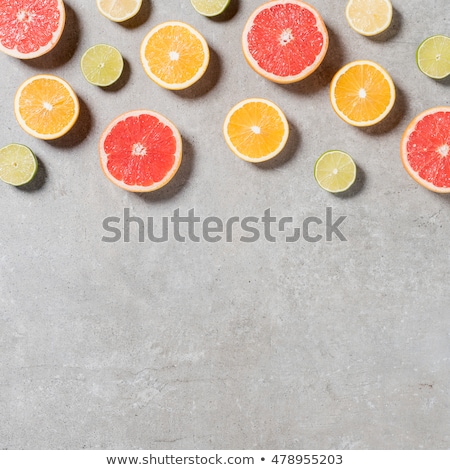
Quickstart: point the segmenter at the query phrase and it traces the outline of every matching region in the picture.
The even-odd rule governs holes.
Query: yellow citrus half
[[[97,7],[101,14],[112,21],[117,22],[122,22],[132,18],[138,13],[140,9],[142,4],[142,0],[97,0]]]
[[[360,34],[366,36],[374,36],[386,30],[391,24],[393,13],[393,8],[390,0],[349,0],[346,9],[346,17],[350,27]]]

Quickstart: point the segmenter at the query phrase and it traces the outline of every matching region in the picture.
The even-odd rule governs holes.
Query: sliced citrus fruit
[[[276,156],[284,147],[288,139],[289,133],[289,126],[286,117],[280,108],[271,101],[264,99],[253,98],[242,101],[233,107],[226,117],[223,128],[224,137],[231,150],[239,157],[244,160],[255,163],[268,160]]]
[[[142,0],[97,0],[97,7],[101,14],[110,20],[116,22],[123,22],[134,17],[138,13],[140,9],[142,4]]]
[[[32,136],[45,140],[49,140],[58,138],[64,135],[72,128],[79,116],[79,102],[75,93],[69,84],[59,77],[52,75],[36,75],[25,81],[19,88],[15,96],[15,115],[18,122],[22,128]]]
[[[391,24],[393,13],[393,8],[390,0],[349,0],[346,9],[346,18],[351,28],[360,34],[366,36],[373,36],[379,34],[387,29]]]
[[[442,79],[450,75],[450,37],[442,35],[435,35],[424,40],[419,46],[417,50],[416,57],[417,65],[422,72],[429,77],[437,79]]]
[[[348,63],[336,73],[331,82],[330,97],[332,106],[335,111],[345,122],[358,127],[371,126],[383,120],[390,112],[395,102],[396,93],[394,83],[386,70],[376,63],[365,60]]]
[[[81,61],[81,69],[84,76],[89,83],[103,87],[109,86],[116,82],[122,74],[124,63],[121,53],[115,47],[105,44],[98,44],[89,48],[83,55]]]
[[[203,36],[190,25],[177,21],[170,21],[159,25],[152,29],[145,37],[141,45],[140,56],[146,74],[159,85],[167,89],[176,90],[184,89],[192,85],[202,77],[208,67],[210,54],[207,43]]]
[[[442,193],[450,193],[450,107],[444,106],[429,109],[416,116],[411,122],[404,133],[401,143],[401,156],[404,167],[411,177],[419,184],[432,191]]]
[[[317,10],[302,1],[294,0],[275,0],[264,4],[255,10],[246,23],[242,37],[242,45],[245,58],[251,67],[262,76],[274,82],[285,84],[300,81],[316,70],[323,60],[326,54],[328,46],[328,33],[324,23]]]
[[[8,0],[2,2],[0,9],[0,50],[11,56],[22,59],[29,59],[41,56],[53,49],[61,37],[65,23],[65,8],[62,0]]]
[[[191,0],[192,5],[197,12],[205,16],[211,17],[216,16],[224,12],[231,0]]]
[[[38,164],[36,157],[29,148],[21,144],[10,144],[0,149],[0,179],[5,182],[14,186],[20,186],[31,181],[37,172]]]
[[[356,166],[351,156],[343,151],[337,150],[332,150],[326,152],[320,156],[316,162],[314,170],[314,176],[319,186],[328,191],[334,193],[336,193],[345,191],[351,187],[355,181],[356,177]]]
[[[165,117],[153,111],[137,110],[120,115],[109,124],[101,136],[99,147],[100,160],[102,169],[109,180],[123,189],[134,192],[149,192],[159,189],[170,181],[177,171],[180,165],[182,157],[182,142],[180,134],[176,127]]]

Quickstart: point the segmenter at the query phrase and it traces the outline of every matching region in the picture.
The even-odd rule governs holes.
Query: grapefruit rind
[[[318,11],[307,3],[297,0],[276,0],[274,1],[266,2],[255,10],[248,19],[243,31],[241,41],[243,53],[246,60],[249,65],[256,73],[273,82],[280,84],[291,84],[303,80],[314,72],[321,64],[328,50],[329,38],[328,32],[324,22]],[[315,61],[309,66],[303,69],[300,73],[293,75],[281,76],[267,71],[261,67],[253,57],[248,46],[248,35],[253,25],[255,18],[263,11],[279,4],[295,4],[310,11],[314,16],[316,20],[316,25],[323,38],[323,42],[321,52],[316,57]]]
[[[349,25],[354,31],[364,36],[370,37],[380,34],[388,29],[391,24],[393,16],[393,9],[392,4],[390,0],[384,0],[383,2],[387,9],[386,15],[384,19],[384,23],[381,23],[377,28],[370,30],[364,29],[358,26],[357,22],[352,16],[352,8],[356,0],[349,0],[346,7],[346,18]],[[366,6],[365,14],[368,14],[368,10]]]
[[[208,67],[210,58],[210,53],[208,43],[201,33],[193,27],[186,23],[179,21],[169,21],[160,24],[151,29],[144,38],[141,44],[140,51],[140,56],[141,62],[146,73],[156,84],[166,89],[178,91],[188,88],[201,79]],[[172,26],[181,27],[186,29],[199,40],[202,46],[204,56],[202,64],[194,75],[188,80],[178,83],[169,83],[163,80],[154,73],[146,57],[146,50],[149,39],[161,29]]]
[[[408,152],[407,147],[410,136],[415,131],[417,124],[425,117],[440,112],[449,113],[450,117],[450,107],[445,106],[441,106],[428,109],[416,116],[410,123],[403,134],[401,141],[400,151],[402,163],[406,171],[413,180],[423,187],[433,192],[443,194],[450,193],[450,187],[440,187],[422,178],[411,166],[408,159]],[[450,153],[445,158],[450,159]],[[448,138],[448,142],[450,142],[450,135]]]
[[[103,172],[108,179],[114,184],[122,189],[132,192],[150,192],[158,190],[170,182],[177,172],[181,164],[182,158],[182,138],[176,126],[168,119],[164,116],[154,111],[146,110],[134,110],[120,115],[113,120],[106,128],[102,134],[99,143],[99,148],[100,164]],[[111,131],[119,122],[123,121],[129,117],[138,116],[146,114],[157,118],[162,123],[170,128],[176,141],[176,146],[175,161],[171,169],[161,181],[156,182],[149,186],[133,185],[129,185],[118,179],[113,176],[108,169],[108,156],[104,150],[105,141]]]
[[[223,132],[225,140],[228,146],[233,153],[240,158],[245,161],[253,163],[260,163],[271,159],[278,155],[284,148],[289,138],[289,124],[285,115],[281,109],[273,102],[262,98],[249,98],[251,99],[246,99],[238,103],[230,110],[225,119],[223,126]],[[277,148],[275,150],[264,156],[259,158],[254,158],[243,153],[237,149],[230,138],[228,131],[228,127],[233,114],[238,110],[247,104],[254,102],[261,102],[273,108],[277,113],[283,125],[284,129],[283,137]]]
[[[331,82],[330,89],[330,99],[333,109],[340,118],[349,124],[356,127],[368,127],[379,123],[390,113],[395,103],[396,97],[396,89],[393,81],[388,72],[380,65],[374,62],[366,60],[357,60],[347,64],[338,71],[334,76]],[[336,98],[334,92],[336,84],[343,74],[345,74],[350,68],[361,65],[368,65],[372,66],[381,72],[389,85],[390,91],[390,101],[384,111],[376,119],[361,121],[352,120],[344,113],[340,109],[336,102]]]
[[[78,97],[70,85],[64,80],[57,76],[49,74],[43,74],[31,77],[24,82],[22,84],[16,92],[14,103],[14,111],[16,119],[23,130],[32,136],[44,140],[53,140],[61,137],[68,133],[75,124],[79,116],[80,108]],[[32,82],[40,79],[47,79],[56,81],[63,85],[73,101],[74,107],[74,113],[70,121],[58,132],[50,134],[43,134],[28,126],[28,125],[22,116],[20,108],[20,97],[24,89]]]
[[[7,31],[0,31],[0,51],[1,51],[10,56],[20,59],[32,59],[43,56],[52,50],[58,43],[62,35],[64,29],[66,18],[66,13],[63,0],[54,0],[57,5],[57,10],[59,13],[59,18],[57,30],[52,31],[51,39],[43,45],[40,46],[37,50],[28,52],[22,52],[18,50],[18,45],[16,45],[12,48],[6,47],[3,43],[3,39],[8,33]],[[37,32],[36,28],[30,27],[33,23],[25,17],[24,20],[28,23],[27,27],[22,29],[21,31],[11,32],[11,24],[20,22],[15,22],[10,18],[6,18],[4,23],[7,29],[9,26],[9,34],[23,38],[42,36],[41,32]],[[0,12],[0,17],[6,15],[6,8],[1,7],[3,11]],[[28,14],[25,12],[20,12],[15,15],[22,14]],[[15,8],[21,8],[18,4]],[[31,1],[27,3],[37,3]],[[42,27],[42,22],[38,25]]]

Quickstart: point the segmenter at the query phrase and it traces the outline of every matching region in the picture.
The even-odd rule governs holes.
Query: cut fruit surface
[[[134,17],[138,13],[140,9],[142,4],[142,0],[97,0],[97,7],[101,14],[110,20],[116,22],[123,22]]]
[[[14,103],[16,119],[22,128],[32,136],[45,140],[49,140],[58,138],[66,134],[73,126],[77,120],[79,115],[79,102],[75,93],[69,84],[59,77],[52,75],[36,75],[25,81],[19,88],[16,94]]]
[[[415,181],[424,187],[432,191],[442,193],[450,193],[450,107],[445,106],[432,108],[423,112],[413,119],[404,133],[401,143],[401,159],[406,170]]]
[[[10,144],[0,149],[0,179],[5,182],[14,186],[20,186],[29,182],[33,179],[37,171],[38,163],[36,158],[32,151],[26,146],[19,144]]]
[[[236,155],[244,160],[255,163],[268,160],[279,154],[284,147],[288,139],[289,133],[289,126],[286,117],[279,107],[270,101],[263,99],[248,99],[239,103],[232,108],[226,117],[223,128],[224,136],[227,143],[230,148]]]
[[[426,75],[431,78],[438,79],[442,79],[450,75],[450,37],[442,35],[435,35],[424,40],[419,46],[417,50],[416,57],[417,64],[420,70]]]
[[[242,37],[242,44],[244,56],[251,67],[262,76],[272,81],[284,84],[296,82],[305,78],[317,69],[325,57],[328,46],[328,33],[320,14],[311,6],[301,1],[295,0],[275,0],[264,4],[255,10],[246,23]]]
[[[3,0],[0,9],[0,50],[11,56],[22,59],[31,59],[44,55],[55,47],[61,37],[65,23],[65,8],[62,0]]]
[[[81,61],[81,69],[84,76],[89,83],[102,87],[109,86],[116,82],[122,74],[124,64],[122,56],[118,50],[112,46],[104,44],[97,44],[88,49],[83,55]]]
[[[149,77],[159,85],[167,89],[176,90],[184,89],[192,85],[202,77],[208,67],[210,55],[207,43],[203,36],[196,30],[188,24],[176,21],[170,21],[157,26],[148,33],[141,44],[140,57],[145,71]]]
[[[391,24],[393,13],[393,8],[390,0],[349,0],[346,9],[346,17],[350,27],[360,34],[366,36],[373,36],[379,34],[387,29]]]
[[[202,15],[210,17],[219,15],[219,14],[223,13],[228,6],[231,0],[191,0],[191,3],[195,10]]]
[[[336,73],[331,82],[330,93],[331,104],[336,113],[346,122],[354,126],[360,127],[371,126],[383,120],[389,113],[394,105],[396,95],[394,83],[384,68],[374,62],[361,60],[349,63]]]
[[[355,181],[356,177],[356,166],[350,155],[342,151],[336,150],[332,150],[326,152],[320,156],[316,162],[314,170],[314,176],[319,186],[328,191],[334,193],[342,192],[345,191],[351,187]]]
[[[176,173],[180,165],[182,157],[182,140],[177,128],[165,117],[153,111],[141,110],[136,110],[121,115],[111,122],[102,134],[99,145],[100,163],[105,174],[110,181],[123,189],[134,192],[147,192],[156,190],[167,184]]]

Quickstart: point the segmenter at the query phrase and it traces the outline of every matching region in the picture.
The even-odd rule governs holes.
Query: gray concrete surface
[[[42,164],[36,180],[23,190],[1,184],[0,383],[0,449],[442,449],[450,447],[449,199],[421,188],[402,170],[398,143],[407,124],[419,112],[435,105],[449,105],[449,81],[438,83],[420,74],[415,63],[415,47],[430,34],[449,33],[450,20],[447,0],[395,1],[394,25],[381,38],[369,39],[355,34],[344,20],[345,1],[310,0],[322,14],[330,33],[330,51],[318,72],[298,85],[280,86],[262,79],[247,66],[240,49],[240,33],[247,18],[260,0],[234,0],[226,16],[216,21],[199,16],[187,1],[145,1],[141,14],[127,26],[111,23],[97,12],[92,2],[67,0],[68,23],[59,46],[46,57],[27,62],[2,55],[0,145],[16,141],[31,146]],[[117,114],[142,107],[159,111],[173,121],[182,133],[185,148],[183,165],[170,186],[143,197],[117,189],[101,174],[96,147],[102,130]],[[237,231],[231,242],[177,242],[172,236],[167,243],[139,242],[134,223],[130,242],[107,243],[102,222],[107,216],[123,217],[124,208],[140,218],[154,217],[156,223],[179,209],[182,216],[192,207],[199,218],[262,217],[267,208],[276,217],[291,217],[299,224],[306,216],[324,218],[328,206],[335,217],[347,216],[340,227],[347,241],[287,242],[282,234],[273,242],[243,243]],[[139,62],[139,43],[152,26],[169,19],[184,20],[201,30],[212,48],[211,65],[205,77],[190,90],[175,93],[161,89],[147,78]],[[391,73],[399,92],[395,108],[385,122],[366,131],[348,126],[335,115],[328,100],[329,81],[340,66],[354,59],[375,59]],[[43,142],[26,135],[13,118],[13,94],[24,79],[41,72],[55,73],[71,83],[83,103],[77,128],[57,142]],[[227,111],[239,100],[256,95],[274,100],[286,113],[292,130],[288,148],[275,161],[257,166],[240,161],[227,148],[220,130]],[[313,178],[313,163],[322,152],[337,147],[352,154],[360,170],[355,188],[341,198],[320,190]],[[127,63],[122,81],[109,91],[85,83],[78,66],[84,50],[101,41],[119,47]]]

